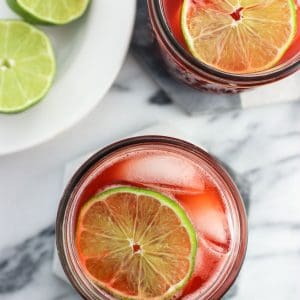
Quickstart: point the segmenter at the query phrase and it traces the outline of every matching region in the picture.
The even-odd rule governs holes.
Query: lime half
[[[17,13],[23,17],[27,20],[31,22],[40,23],[46,23],[59,25],[68,23],[82,16],[86,10],[89,4],[90,0],[7,0],[10,7]]]
[[[0,112],[11,113],[22,111],[36,103],[44,97],[51,85],[55,72],[55,60],[52,48],[50,42],[45,34],[29,24],[19,21],[0,21]]]
[[[173,200],[159,193],[153,191],[130,187],[119,187],[110,189],[89,200],[81,209],[77,225],[76,244],[81,263],[87,274],[95,283],[120,299],[169,299],[186,285],[193,272],[197,247],[196,233],[189,219],[183,209]]]
[[[190,51],[196,58],[205,63],[222,71],[233,73],[251,73],[266,70],[276,65],[292,43],[296,33],[296,12],[294,0],[215,0],[211,1],[189,0],[184,0],[182,9],[181,24],[182,29],[185,39]]]

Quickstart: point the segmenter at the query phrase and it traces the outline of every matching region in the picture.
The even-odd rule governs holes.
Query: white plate
[[[68,25],[60,27],[51,26],[42,28],[50,37],[53,44],[57,60],[57,72],[55,82],[49,93],[43,101],[23,113],[12,115],[0,114],[0,155],[7,154],[20,151],[42,143],[52,138],[73,125],[90,112],[109,89],[115,78],[121,66],[127,51],[133,26],[136,6],[135,0],[123,0],[119,1],[105,0],[93,0],[87,14],[81,19]],[[0,4],[0,19],[17,18],[6,5],[6,1],[2,0]]]

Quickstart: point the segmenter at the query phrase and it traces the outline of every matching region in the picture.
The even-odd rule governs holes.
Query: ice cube
[[[163,190],[181,193],[198,193],[204,190],[204,184],[203,173],[199,167],[191,161],[181,156],[167,153],[149,153],[145,155],[136,156],[133,158],[126,159],[119,167],[118,174],[122,179],[129,182],[142,184],[151,187]]]
[[[229,250],[230,244],[230,233],[227,214],[221,195],[216,188],[211,188],[206,190],[202,194],[194,195],[185,195],[180,198],[180,202],[190,217],[197,231],[199,238],[204,239],[206,246],[218,252],[225,253]]]

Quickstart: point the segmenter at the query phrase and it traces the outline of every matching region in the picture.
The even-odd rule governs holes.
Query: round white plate
[[[93,0],[88,12],[83,18],[65,26],[57,27],[53,26],[41,27],[49,36],[53,44],[57,60],[57,72],[55,82],[48,95],[40,103],[26,111],[15,115],[0,114],[0,155],[7,154],[20,151],[42,143],[56,136],[76,123],[91,111],[110,88],[119,70],[126,55],[134,22],[136,4],[135,0],[123,0],[119,1],[105,0]],[[0,19],[18,18],[8,7],[5,1],[0,1]]]

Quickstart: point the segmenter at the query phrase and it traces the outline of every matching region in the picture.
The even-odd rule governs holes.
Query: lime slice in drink
[[[169,299],[175,294],[183,289],[193,272],[197,245],[196,233],[189,219],[183,209],[173,200],[159,193],[153,191],[130,187],[119,187],[110,189],[98,195],[87,202],[80,211],[77,227],[76,238],[76,244],[80,259],[88,277],[101,287],[121,299]]]
[[[46,23],[59,25],[68,23],[82,16],[86,10],[90,1],[91,0],[7,0],[7,2],[12,9],[27,20],[31,22],[40,23]]]
[[[202,62],[222,71],[241,74],[257,72],[269,69],[277,64],[292,43],[296,33],[296,12],[294,0],[215,0],[211,1],[193,0],[184,0],[181,17],[181,26],[187,44],[192,55]]]
[[[0,21],[0,112],[11,113],[22,111],[36,103],[44,97],[51,85],[55,72],[55,60],[52,48],[50,42],[45,34],[29,24],[19,21]]]

